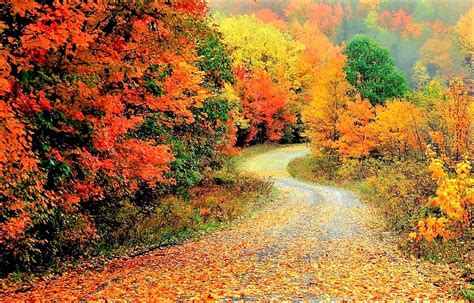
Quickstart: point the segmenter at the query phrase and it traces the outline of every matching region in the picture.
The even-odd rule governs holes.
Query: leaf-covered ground
[[[44,281],[36,281],[32,288],[20,290],[9,287],[2,290],[1,301],[24,299],[52,300],[79,299],[86,301],[106,298],[135,300],[141,298],[162,300],[219,299],[426,299],[444,299],[457,298],[457,291],[467,287],[459,277],[460,273],[447,265],[430,263],[403,256],[397,249],[389,234],[382,231],[376,215],[349,192],[340,189],[300,182],[290,177],[286,170],[288,162],[307,153],[305,146],[291,146],[273,150],[252,158],[244,164],[245,169],[261,175],[273,177],[279,190],[278,198],[248,220],[241,222],[230,229],[217,232],[197,241],[169,247],[133,258],[123,258],[108,263],[104,268],[79,272],[69,272],[60,277]]]

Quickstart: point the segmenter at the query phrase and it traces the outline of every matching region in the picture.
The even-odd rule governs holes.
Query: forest
[[[322,300],[443,299],[474,300],[474,112],[474,9],[471,0],[423,0],[413,1],[367,0],[124,0],[114,1],[4,0],[0,6],[0,301],[37,300],[93,301],[107,299],[132,300],[150,298],[157,300],[262,300],[315,299]],[[322,200],[319,208],[309,204],[308,192]],[[309,251],[323,249],[327,257],[309,256]],[[334,266],[342,262],[345,273]]]

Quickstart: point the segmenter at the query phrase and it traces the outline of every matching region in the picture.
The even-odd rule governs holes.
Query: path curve
[[[254,157],[243,164],[243,169],[264,177],[273,178],[278,189],[278,197],[249,219],[227,230],[217,232],[197,241],[169,247],[134,258],[125,258],[112,262],[100,270],[88,271],[82,274],[66,273],[63,277],[39,284],[29,292],[16,294],[15,298],[68,299],[98,300],[104,298],[135,300],[139,298],[154,299],[158,301],[201,299],[243,299],[247,300],[298,299],[316,300],[325,299],[445,299],[455,297],[455,288],[462,285],[455,272],[446,265],[437,265],[405,257],[399,252],[396,246],[378,226],[378,218],[371,209],[357,199],[354,194],[346,190],[299,181],[290,176],[285,168],[291,160],[305,155],[309,152],[303,144],[279,148]]]

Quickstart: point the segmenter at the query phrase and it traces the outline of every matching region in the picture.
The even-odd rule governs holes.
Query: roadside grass
[[[340,165],[338,164],[336,160],[331,157],[319,158],[310,155],[295,159],[289,163],[287,169],[294,178],[299,179],[305,181],[309,181],[321,184],[330,185],[336,185],[335,178],[336,180],[336,172]]]
[[[237,165],[238,164],[248,159],[282,147],[285,145],[275,144],[258,144],[260,145],[255,145],[244,148],[241,149],[238,154],[234,159]]]

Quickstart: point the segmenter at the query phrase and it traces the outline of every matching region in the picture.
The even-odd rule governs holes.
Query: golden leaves
[[[436,195],[430,201],[430,205],[437,207],[441,210],[443,216],[437,217],[429,216],[425,219],[419,221],[417,227],[417,232],[410,233],[409,238],[418,240],[425,239],[431,243],[436,237],[447,239],[454,236],[466,227],[466,223],[468,219],[467,205],[473,202],[474,178],[470,177],[472,169],[471,162],[467,160],[457,163],[452,169],[442,160],[438,158],[434,158],[435,154],[429,147],[427,154],[432,157],[430,162],[429,169],[432,173],[432,178],[437,181],[438,187],[436,191]],[[450,175],[448,170],[454,170],[456,175]]]

